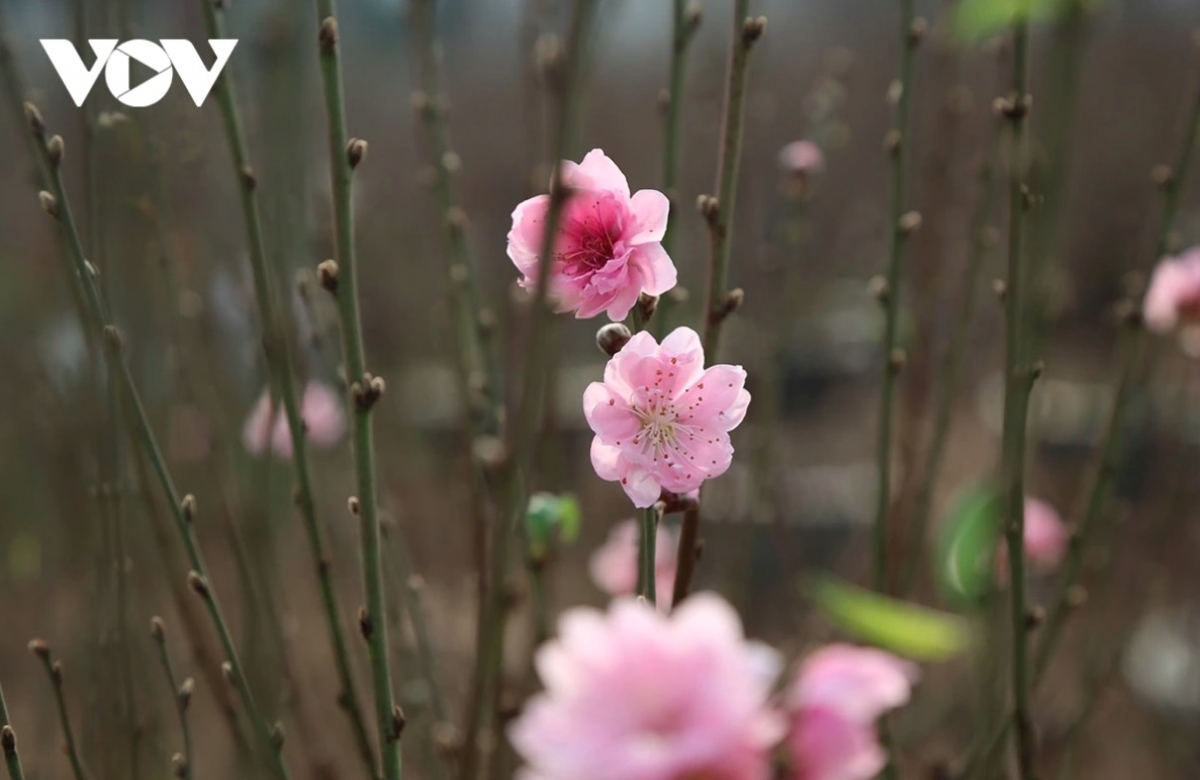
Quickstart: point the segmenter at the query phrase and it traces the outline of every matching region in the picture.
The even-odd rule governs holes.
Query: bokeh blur
[[[72,103],[38,42],[42,38],[204,38],[200,2],[0,0],[0,466],[0,677],[30,778],[69,777],[51,685],[25,645],[40,636],[65,663],[67,702],[94,778],[164,777],[177,741],[175,715],[148,626],[160,614],[178,674],[197,678],[192,714],[199,777],[244,777],[228,712],[237,698],[220,677],[216,637],[187,584],[184,554],[138,445],[108,414],[114,402],[81,328],[54,230],[35,197],[43,186],[20,106],[31,99],[66,143],[65,180],[142,397],[180,489],[198,498],[196,527],[261,706],[283,720],[294,777],[350,777],[361,771],[343,718],[308,548],[292,502],[292,465],[268,447],[248,447],[244,427],[267,383],[234,173],[215,100],[198,109],[178,85],[152,108],[125,108],[99,84],[82,109]],[[896,3],[861,0],[753,0],[770,28],[753,52],[731,278],[746,300],[727,327],[720,360],[746,366],[754,402],[735,438],[734,467],[705,492],[698,587],[720,591],[741,611],[749,633],[796,653],[838,634],[805,597],[806,578],[822,570],[868,582],[883,317],[868,284],[887,260],[889,91],[900,61]],[[1041,268],[1038,353],[1046,364],[1031,407],[1028,490],[1071,520],[1077,517],[1113,399],[1122,330],[1113,307],[1138,296],[1152,267],[1162,198],[1151,171],[1177,158],[1200,77],[1200,7],[1182,0],[1078,0],[1033,30],[1031,152],[1037,184],[1027,249]],[[441,218],[433,195],[434,163],[412,96],[421,88],[413,11],[404,0],[365,0],[340,7],[349,132],[371,145],[355,181],[364,334],[371,369],[389,384],[374,416],[389,562],[402,538],[419,576],[449,722],[437,724],[408,619],[391,614],[398,695],[409,717],[407,777],[429,778],[462,720],[473,658],[479,554],[469,489],[471,445],[463,426]],[[922,213],[898,293],[906,361],[899,390],[891,550],[907,599],[951,610],[937,587],[937,533],[959,498],[993,477],[1000,452],[1004,316],[992,280],[1003,276],[1007,161],[992,103],[1008,89],[1012,50],[1001,35],[965,42],[952,31],[956,0],[918,2],[931,30],[916,54],[906,207]],[[1151,338],[1098,529],[1083,550],[1078,602],[1034,703],[1047,778],[1200,778],[1200,582],[1196,578],[1194,359],[1172,338]],[[511,387],[520,373],[526,305],[504,247],[513,206],[547,187],[555,107],[540,72],[550,35],[564,35],[571,4],[565,0],[437,0],[439,48],[460,196]],[[301,379],[341,388],[338,320],[314,270],[333,250],[328,166],[313,7],[292,0],[232,0],[226,16],[238,46],[229,64],[256,169],[268,251]],[[660,188],[671,14],[668,0],[602,0],[594,35],[579,156],[602,147],[637,188]],[[606,601],[588,575],[588,557],[632,510],[622,491],[593,473],[579,394],[604,371],[593,337],[600,322],[561,319],[532,487],[577,496],[583,513],[579,537],[555,542],[545,575],[549,612]],[[709,0],[688,57],[674,254],[682,288],[666,311],[673,324],[697,325],[707,264],[707,231],[692,203],[714,185],[730,25],[727,1]],[[978,650],[928,667],[914,704],[893,720],[902,778],[949,777],[981,735],[971,715],[980,707]],[[353,617],[362,601],[351,451],[344,437],[313,453],[319,516],[327,529],[342,613]],[[506,690],[514,705],[531,686],[532,601],[524,578],[515,593]],[[932,489],[928,539],[913,539],[935,417],[944,402],[951,412],[946,452]],[[954,396],[945,400],[942,366],[967,295],[974,300]],[[1185,179],[1172,248],[1200,239],[1200,193]],[[781,149],[800,139],[819,146],[824,166],[798,174],[782,165]],[[1060,582],[1054,571],[1031,578],[1031,603],[1051,605]],[[366,647],[348,625],[353,667],[367,691]],[[390,599],[406,587],[389,564]],[[980,272],[966,273],[977,246]]]

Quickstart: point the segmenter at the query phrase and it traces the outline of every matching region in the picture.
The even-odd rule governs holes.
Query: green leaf
[[[915,660],[932,661],[950,658],[962,652],[969,642],[968,624],[962,617],[912,604],[849,585],[832,577],[822,577],[811,586],[811,594],[818,607],[842,629],[858,640]]]
[[[526,520],[531,555],[543,556],[556,538],[567,543],[575,540],[578,536],[582,521],[581,507],[577,498],[571,494],[557,495],[543,492],[534,494],[530,499],[527,511]]]
[[[1017,22],[1039,23],[1055,19],[1063,15],[1075,7],[1085,7],[1093,4],[1087,0],[962,0],[955,15],[954,22],[955,30],[959,36],[971,43],[1004,32]]]
[[[978,606],[991,590],[995,580],[995,554],[1001,531],[1001,496],[994,486],[986,484],[973,487],[954,503],[942,527],[936,550],[937,579],[942,595],[953,604],[969,607]]]

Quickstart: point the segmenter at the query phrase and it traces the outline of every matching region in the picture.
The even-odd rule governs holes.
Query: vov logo
[[[157,43],[142,39],[129,40],[122,43],[115,39],[88,40],[96,58],[90,70],[84,63],[72,42],[64,39],[42,39],[41,44],[76,105],[81,106],[91,91],[103,68],[108,89],[117,100],[129,107],[146,107],[156,104],[168,93],[173,80],[173,74],[177,73],[196,105],[200,106],[207,97],[237,44],[235,39],[208,40],[216,59],[211,70],[206,67],[190,41],[179,39],[164,39]],[[136,61],[155,73],[137,86],[131,87],[131,62]]]

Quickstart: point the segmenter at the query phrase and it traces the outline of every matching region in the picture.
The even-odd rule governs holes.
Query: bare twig
[[[192,568],[193,589],[202,597],[219,637],[236,686],[252,723],[267,746],[271,744],[270,728],[262,717],[251,692],[220,604],[212,588],[193,525],[196,503],[191,496],[181,497],[176,488],[165,459],[151,426],[124,355],[122,335],[110,318],[96,282],[99,272],[86,258],[60,172],[62,141],[58,136],[48,140],[42,115],[33,104],[26,103],[26,117],[37,142],[43,168],[54,192],[43,191],[38,195],[43,209],[58,225],[64,240],[70,250],[76,278],[81,281],[86,295],[86,321],[91,331],[103,341],[112,380],[118,383],[133,417],[141,445],[145,450],[166,500],[171,507]],[[271,749],[273,771],[277,777],[286,778],[287,772],[280,756]]]
[[[86,780],[89,776],[78,751],[65,697],[63,669],[61,662],[53,659],[49,645],[44,640],[34,639],[29,644],[29,649],[42,664],[53,687],[58,711],[65,742],[65,751],[72,768],[75,780]]]
[[[177,680],[166,643],[165,626],[161,618],[155,616],[151,621],[151,634],[155,642],[167,681],[171,690],[180,725],[183,748],[182,754],[176,754],[172,761],[174,776],[183,780],[191,780],[193,775],[194,757],[190,730],[187,715],[194,688],[194,681],[189,677],[180,684]]]
[[[283,321],[274,295],[265,247],[257,193],[258,182],[250,158],[231,76],[226,71],[217,80],[216,91],[239,190],[263,345],[272,387],[272,398],[280,398],[293,444],[292,460],[296,479],[295,501],[303,522],[313,562],[340,688],[339,703],[347,715],[359,753],[369,769],[374,770],[374,759],[351,670],[341,614],[332,577],[332,560],[328,551],[324,531],[316,515],[304,422],[301,413],[290,348],[281,325]],[[224,22],[224,4],[215,0],[201,0],[209,36],[215,39],[228,38]]]

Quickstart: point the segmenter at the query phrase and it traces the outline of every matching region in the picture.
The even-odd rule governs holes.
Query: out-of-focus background
[[[42,636],[65,663],[67,696],[82,748],[97,778],[163,777],[178,738],[170,698],[147,631],[151,615],[163,615],[179,676],[194,676],[198,777],[238,777],[212,631],[187,588],[180,544],[129,440],[106,429],[108,395],[94,374],[49,222],[35,197],[42,185],[18,109],[22,98],[38,102],[50,129],[66,137],[66,182],[125,342],[134,375],[181,489],[198,497],[197,529],[263,709],[283,719],[296,777],[351,777],[358,769],[349,732],[335,702],[336,685],[308,551],[291,502],[291,464],[246,452],[241,429],[265,385],[238,195],[215,99],[198,110],[178,84],[158,106],[129,110],[98,86],[82,110],[72,104],[37,40],[75,37],[82,7],[87,37],[204,39],[199,2],[3,0],[0,135],[0,675],[30,778],[68,777],[51,688],[25,644]],[[896,2],[754,0],[770,29],[753,53],[731,281],[747,294],[724,339],[721,360],[746,365],[755,402],[735,438],[735,466],[706,495],[699,586],[721,591],[741,610],[749,633],[796,652],[833,635],[803,597],[804,576],[827,569],[863,582],[873,507],[882,315],[867,286],[886,260],[889,92],[900,58]],[[1035,28],[1031,69],[1033,158],[1049,186],[1033,217],[1031,249],[1044,264],[1043,376],[1033,409],[1029,490],[1072,518],[1108,410],[1119,350],[1113,303],[1137,290],[1150,267],[1161,202],[1150,171],[1175,159],[1200,72],[1200,6],[1181,0],[1108,0]],[[393,536],[403,533],[424,588],[439,674],[457,723],[466,691],[475,627],[476,563],[442,235],[431,191],[432,161],[410,99],[418,86],[411,11],[402,0],[367,0],[340,8],[350,133],[371,143],[355,187],[368,367],[389,381],[375,418],[382,505]],[[1171,340],[1156,340],[1098,545],[1084,556],[1088,600],[1075,616],[1035,705],[1048,767],[1096,780],[1200,777],[1200,617],[1196,573],[1195,436],[1187,378],[1197,370]],[[941,362],[965,294],[977,296],[946,456],[934,493],[934,524],[959,494],[992,475],[999,449],[1003,320],[990,281],[1002,273],[1002,241],[969,291],[963,277],[986,162],[999,166],[988,224],[1005,227],[1004,156],[995,156],[993,105],[1011,70],[1004,42],[955,43],[944,21],[954,2],[918,2],[932,32],[916,56],[908,204],[923,214],[900,289],[908,357],[899,400],[896,548],[918,571],[910,598],[939,606],[926,550],[905,536],[903,519],[920,487]],[[239,44],[230,63],[258,175],[268,245],[304,378],[338,386],[337,322],[312,272],[332,252],[328,173],[312,6],[277,0],[233,0],[226,14]],[[438,0],[438,27],[461,195],[488,302],[500,313],[500,345],[515,345],[522,309],[504,242],[514,204],[546,188],[552,107],[538,74],[537,41],[564,29],[570,4],[551,0]],[[671,15],[667,0],[602,0],[579,155],[599,146],[623,168],[634,189],[661,187],[663,142],[659,92],[667,84]],[[592,473],[579,393],[603,371],[593,321],[563,323],[534,487],[577,495],[584,513],[580,538],[557,546],[548,570],[550,610],[605,601],[587,574],[587,557],[632,510],[621,490]],[[726,1],[709,0],[689,57],[674,258],[689,299],[670,308],[674,323],[695,325],[707,254],[705,227],[691,203],[713,187],[730,22]],[[974,743],[970,661],[930,666],[914,705],[896,720],[903,777],[930,777]],[[329,530],[339,595],[349,617],[361,602],[356,524],[346,510],[354,469],[345,442],[314,454],[319,514]],[[428,699],[405,624],[393,635],[411,776],[422,778],[433,751]],[[514,692],[528,689],[528,594],[519,593],[508,669]],[[780,169],[780,147],[800,138],[819,144],[827,164],[803,180]],[[1195,186],[1186,186],[1175,244],[1186,247],[1200,233]],[[1044,604],[1055,593],[1053,576],[1033,580],[1031,599]],[[349,626],[355,671],[366,681],[366,651]],[[507,365],[514,377],[523,355],[511,347]]]

